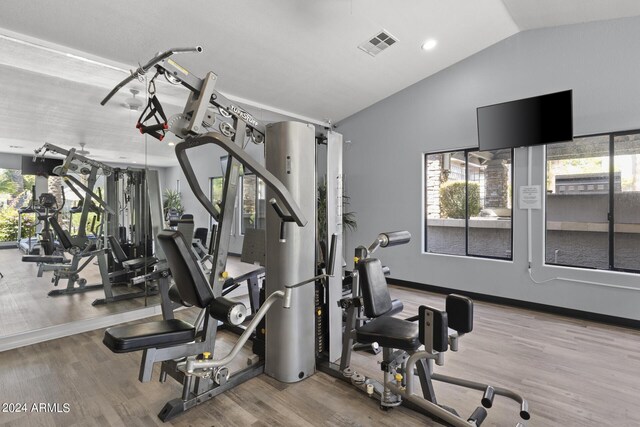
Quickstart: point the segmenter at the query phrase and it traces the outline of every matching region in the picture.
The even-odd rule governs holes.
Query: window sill
[[[479,218],[473,218],[469,220],[469,228],[503,229],[511,229],[511,219]],[[465,228],[465,219],[446,219],[438,218],[440,219],[427,218],[426,223],[427,227],[452,227]]]
[[[547,221],[547,231],[570,231],[593,232],[608,232],[609,223],[578,222],[564,221]],[[625,233],[640,234],[640,224],[634,224],[630,223],[624,224],[619,223],[614,225],[614,233]]]
[[[462,259],[478,260],[487,261],[492,261],[504,263],[508,263],[513,264],[513,259],[487,257],[476,255],[464,255],[448,254],[422,251],[421,254],[426,255],[440,257],[450,257]]]

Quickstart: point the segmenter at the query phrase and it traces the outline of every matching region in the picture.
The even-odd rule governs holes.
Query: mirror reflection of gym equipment
[[[1,412],[10,425],[79,424],[140,425],[407,425],[481,426],[634,425],[640,423],[633,401],[638,387],[634,344],[638,339],[637,284],[640,225],[636,213],[640,205],[640,125],[630,112],[640,109],[625,70],[638,68],[637,56],[625,53],[626,41],[638,37],[640,8],[614,1],[605,8],[547,5],[549,16],[541,16],[535,2],[503,0],[471,5],[409,2],[400,10],[387,4],[342,3],[208,4],[196,1],[192,10],[143,3],[102,5],[99,20],[92,1],[70,7],[33,6],[28,0],[20,7],[0,5],[0,47],[6,60],[0,85],[7,95],[5,149],[0,158],[0,241],[0,315],[0,381],[12,396],[0,394]],[[583,46],[596,40],[599,54],[585,57]],[[615,60],[623,63],[603,73],[595,64]],[[126,34],[117,31],[126,10],[131,25]],[[595,353],[608,362],[592,364]]]

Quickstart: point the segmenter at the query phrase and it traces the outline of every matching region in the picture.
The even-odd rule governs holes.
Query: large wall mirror
[[[104,107],[99,103],[114,85],[130,73],[121,64],[107,64],[10,37],[1,37],[0,42],[0,70],[3,76],[0,87],[13,107],[3,109],[3,132],[0,136],[0,331],[0,351],[53,338],[160,314],[156,259],[162,257],[154,240],[157,232],[164,228],[181,226],[180,218],[190,218],[192,222],[186,233],[198,239],[202,252],[209,250],[215,223],[193,194],[175,156],[176,137],[169,133],[161,140],[140,133],[135,127],[148,104],[151,74],[122,88]],[[246,234],[263,228],[266,206],[264,184],[247,170],[240,179],[229,249],[232,255],[241,255]],[[220,197],[225,152],[217,146],[195,148],[192,157],[198,183],[215,200]],[[189,91],[159,78],[151,88],[157,92],[167,117],[181,113]],[[263,123],[287,120],[292,118],[239,104]],[[250,144],[244,149],[259,162],[264,163],[264,145]]]
[[[66,331],[85,330],[108,323],[115,323],[154,314],[160,299],[155,278],[149,276],[155,267],[154,231],[168,226],[166,220],[176,212],[182,213],[179,180],[170,170],[177,167],[173,146],[177,140],[169,136],[161,141],[139,133],[135,126],[148,101],[148,83],[145,78],[130,85],[105,106],[99,104],[113,86],[130,72],[124,68],[86,59],[10,37],[1,37],[0,42],[1,93],[12,106],[3,109],[3,131],[0,137],[0,311],[0,350],[30,342],[29,335],[38,335],[38,340],[64,335]],[[164,94],[163,105],[168,116],[180,112],[187,92],[165,82],[157,84]]]

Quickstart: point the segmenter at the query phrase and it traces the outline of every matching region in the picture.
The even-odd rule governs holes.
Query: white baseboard
[[[9,335],[0,337],[0,352],[31,345],[47,341],[90,331],[140,319],[162,314],[160,305],[147,307],[126,312],[82,320]]]

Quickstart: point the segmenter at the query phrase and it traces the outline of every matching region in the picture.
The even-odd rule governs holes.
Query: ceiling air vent
[[[370,55],[375,56],[384,50],[396,43],[398,40],[388,32],[383,29],[373,36],[368,40],[358,46],[358,48]]]

